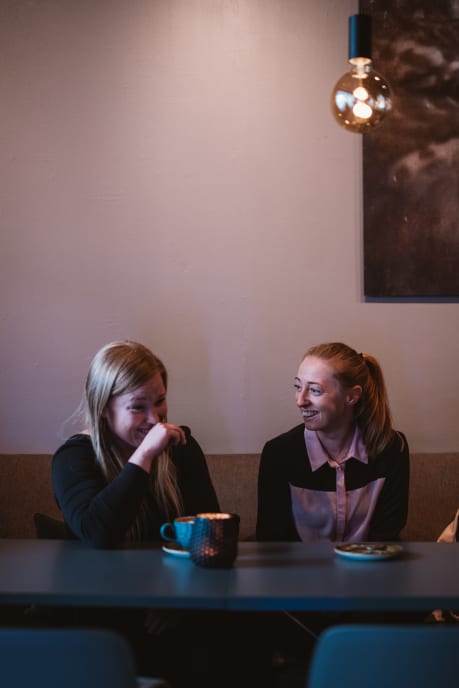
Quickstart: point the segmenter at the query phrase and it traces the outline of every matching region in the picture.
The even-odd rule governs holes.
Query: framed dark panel
[[[360,11],[373,16],[373,52],[374,68],[383,74],[392,87],[394,99],[394,110],[379,127],[363,135],[364,283],[364,294],[369,297],[459,297],[459,5],[453,0],[390,1],[376,0],[360,0]]]

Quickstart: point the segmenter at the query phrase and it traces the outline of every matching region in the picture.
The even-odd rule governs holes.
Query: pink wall
[[[459,447],[459,398],[454,362],[459,351],[458,304],[365,304],[362,294],[361,139],[336,125],[328,108],[334,81],[347,69],[347,20],[358,9],[356,0],[74,0],[14,0],[0,4],[0,151],[1,157],[0,214],[1,231],[0,310],[1,317],[0,452],[51,452],[69,432],[63,424],[78,404],[89,360],[102,343],[119,338],[137,338],[156,350],[170,370],[170,417],[190,426],[206,452],[258,452],[266,439],[300,421],[293,400],[292,380],[304,347],[322,340],[339,339],[378,356],[385,370],[397,426],[406,432],[414,451],[455,450]]]

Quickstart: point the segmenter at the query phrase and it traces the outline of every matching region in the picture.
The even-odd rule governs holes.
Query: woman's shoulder
[[[53,455],[53,461],[59,456],[65,453],[71,452],[74,453],[80,450],[84,450],[85,454],[89,450],[93,452],[91,438],[87,433],[76,433],[68,438],[66,441],[57,448]]]
[[[172,455],[176,461],[185,460],[189,460],[190,456],[200,455],[202,453],[202,449],[194,436],[191,431],[190,427],[184,425],[180,425],[185,434],[186,444],[182,445],[182,444],[172,447]]]
[[[394,429],[392,434],[382,450],[371,459],[373,461],[387,463],[399,464],[401,459],[406,463],[408,463],[410,453],[407,439],[403,432]]]
[[[393,435],[388,447],[399,451],[409,453],[409,447],[407,439],[405,435],[402,431],[398,430],[394,430]]]
[[[264,446],[264,450],[268,448],[272,449],[289,447],[291,448],[300,446],[304,449],[304,424],[302,423],[287,431],[276,436],[268,440],[267,441]]]
[[[191,437],[192,437],[191,429],[187,426],[185,425],[181,425],[179,426],[185,433],[185,437],[186,435],[187,440]]]

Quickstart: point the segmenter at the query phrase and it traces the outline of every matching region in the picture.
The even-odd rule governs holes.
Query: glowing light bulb
[[[357,133],[362,133],[381,124],[384,119],[392,110],[392,95],[390,87],[384,77],[373,69],[371,54],[371,18],[366,15],[355,15],[349,19],[349,62],[352,66],[351,70],[342,76],[336,83],[332,93],[331,103],[332,113],[339,124],[350,131]]]
[[[373,112],[372,108],[366,103],[359,101],[353,106],[352,110],[355,117],[363,120],[367,120],[372,116]]]

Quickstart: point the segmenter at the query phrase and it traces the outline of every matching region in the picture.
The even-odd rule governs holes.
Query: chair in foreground
[[[422,625],[364,624],[344,624],[329,628],[320,635],[314,650],[306,683],[306,688],[369,688],[433,688],[437,686],[444,688],[456,688],[459,684],[459,627]]]
[[[158,678],[137,677],[133,655],[130,646],[124,638],[111,631],[94,629],[8,628],[0,628],[0,685],[9,688],[76,688],[168,688],[169,684],[165,680]]]

